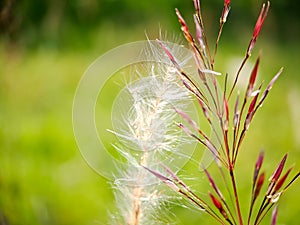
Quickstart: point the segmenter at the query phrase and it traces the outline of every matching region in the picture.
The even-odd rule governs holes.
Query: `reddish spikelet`
[[[214,181],[208,171],[204,168],[204,170],[207,176],[210,183],[210,184],[218,196],[222,199],[223,199],[223,195],[222,194],[216,185]]]
[[[267,7],[264,3],[263,5],[259,16],[256,23],[253,33],[252,38],[248,47],[247,54],[250,56],[256,42],[257,38],[258,37],[268,13],[270,5],[270,4],[269,0],[267,3]]]
[[[251,73],[251,76],[250,76],[248,85],[247,90],[247,98],[249,98],[250,97],[253,90],[253,89],[257,75],[258,71],[259,64],[260,60],[260,56],[259,56],[256,61],[255,65]]]
[[[185,87],[192,93],[196,95],[199,99],[200,98],[202,97],[198,95],[197,91],[193,88],[191,86],[186,80],[182,79],[182,82]]]
[[[226,220],[228,220],[228,218],[227,214],[222,205],[222,204],[213,194],[209,193],[209,195],[212,201],[215,206]]]
[[[264,151],[261,151],[257,160],[255,167],[256,170],[259,171],[262,165],[264,157]]]
[[[169,173],[174,180],[179,181],[179,179],[176,174],[172,171],[171,170],[171,169],[166,166],[163,164],[162,163],[163,168]]]
[[[198,98],[198,101],[200,105],[205,116],[209,123],[211,123],[211,122],[208,109],[207,108],[205,105],[205,103],[203,102],[204,101]]]
[[[179,192],[180,192],[180,189],[173,181],[161,174],[146,167],[143,167],[147,170],[163,182],[168,186],[174,190],[174,191]]]
[[[180,192],[180,188],[172,181],[168,180],[164,182],[164,183],[172,189],[177,192]]]
[[[197,14],[200,15],[200,4],[199,0],[194,0],[194,7],[196,11]]]
[[[277,182],[277,181],[279,178],[281,174],[285,164],[288,154],[285,154],[283,158],[277,167],[272,175],[269,180],[272,182]]]
[[[282,67],[269,83],[266,89],[262,95],[262,96],[259,101],[255,110],[257,110],[258,107],[261,107],[265,99],[272,88],[274,84],[281,74],[283,70],[283,69]]]
[[[209,195],[213,203],[218,210],[221,211],[223,210],[223,208],[222,204],[213,194],[209,193]]]
[[[213,154],[214,158],[219,160],[227,167],[225,162],[220,156],[219,152],[216,148],[211,142],[210,140],[206,140],[205,145],[208,150]]]
[[[143,167],[151,173],[162,181],[164,182],[168,180],[170,179],[161,174],[148,168],[144,166]]]
[[[215,181],[204,167],[204,170],[211,186],[215,193],[209,193],[212,203],[216,207],[223,217],[219,217],[213,210],[196,195],[168,168],[164,166],[167,173],[166,177],[158,172],[148,170],[169,186],[205,210],[222,224],[224,224],[224,218],[231,224],[238,224],[235,220],[236,215],[240,225],[243,224],[243,220],[240,208],[239,198],[236,180],[234,174],[234,167],[237,153],[257,109],[261,106],[275,82],[282,72],[282,67],[270,82],[260,98],[258,100],[262,86],[261,84],[256,92],[254,90],[257,78],[260,61],[260,54],[258,57],[250,75],[243,103],[239,107],[239,94],[236,100],[234,110],[234,115],[229,115],[230,111],[228,106],[231,94],[235,88],[238,78],[247,61],[250,57],[269,10],[270,2],[266,2],[262,7],[254,28],[252,36],[245,57],[240,66],[237,72],[233,86],[227,99],[226,96],[226,77],[224,90],[223,109],[216,104],[217,111],[216,116],[219,116],[224,139],[217,134],[213,123],[210,118],[215,116],[212,106],[198,85],[188,74],[184,72],[166,46],[161,43],[160,44],[178,71],[178,73],[185,87],[193,93],[197,98],[205,116],[216,135],[221,148],[214,146],[214,139],[210,139],[188,115],[178,110],[177,113],[189,124],[186,126],[180,123],[177,125],[190,136],[196,139],[214,154],[217,163],[222,162],[228,170],[231,180],[233,193],[234,207],[237,214],[233,215],[224,198]],[[176,8],[176,14],[181,25],[181,29],[186,39],[191,46],[193,50],[199,77],[207,87],[209,92],[211,92],[211,87],[207,82],[210,77],[206,76],[206,73],[216,74],[214,70],[214,61],[222,29],[230,10],[230,0],[224,0],[224,6],[220,20],[220,27],[216,42],[215,53],[211,58],[206,39],[206,35],[201,16],[200,0],[193,0],[196,13],[193,18],[195,23],[196,34],[194,39],[190,32],[186,22],[178,10]],[[300,176],[299,171],[286,186],[282,188],[293,167],[289,168],[285,174],[281,176],[288,155],[285,155],[278,165],[270,178],[270,182],[266,194],[258,211],[254,224],[259,224],[269,210],[278,200],[283,192]],[[248,219],[248,224],[250,224],[253,207],[261,191],[266,178],[265,172],[261,172],[261,168],[264,160],[264,152],[261,151],[256,161],[254,171],[250,211]],[[233,134],[228,131],[229,116],[233,116]],[[272,225],[276,225],[277,213],[277,207],[275,207],[272,216]],[[213,75],[211,82],[218,95],[216,81]],[[218,104],[220,99],[211,94],[211,96]],[[233,137],[232,146],[232,150],[229,146],[230,141],[229,138]],[[227,212],[233,220],[233,223],[228,219]],[[232,163],[229,155],[230,149],[232,154]],[[194,129],[198,130],[198,134],[194,134]],[[228,155],[228,161],[224,156]],[[239,128],[244,125],[243,130]]]
[[[203,82],[205,85],[207,82],[206,77],[204,72],[203,72],[199,69],[198,68],[198,73],[200,78]]]
[[[249,126],[255,112],[255,108],[259,93],[260,93],[260,88],[255,94],[255,95],[252,100],[249,107],[245,122],[244,126],[246,131],[247,129],[248,131]]]
[[[190,78],[189,78],[181,68],[177,62],[174,57],[164,44],[159,40],[157,39],[158,44],[159,44],[170,59],[173,64],[176,68],[179,74],[180,74],[181,80],[186,88],[192,92],[192,93],[196,95],[198,99],[202,99],[203,97],[202,93],[200,91]]]
[[[185,120],[189,123],[191,127],[192,127],[196,130],[199,131],[200,129],[198,125],[197,126],[196,122],[191,119],[187,114],[182,111],[178,109],[175,109],[176,112]]]
[[[158,42],[158,43],[162,48],[167,55],[170,59],[173,64],[178,68],[179,66],[174,57],[171,53],[163,43],[162,41],[161,43],[161,41],[157,39],[156,41]]]
[[[227,19],[228,13],[229,15],[230,7],[230,0],[224,0],[224,6],[221,18],[220,19],[220,23],[225,23]]]
[[[171,169],[166,166],[162,164],[163,167],[166,171],[173,179],[175,181],[178,183],[187,190],[189,191],[189,189],[187,185],[182,181],[178,178],[178,177]]]
[[[260,88],[255,94],[254,97],[251,102],[248,110],[248,114],[254,113],[252,112],[254,111],[258,96],[260,92]]]
[[[176,9],[176,14],[178,18],[180,23],[182,26],[181,25],[181,29],[183,32],[185,37],[188,41],[188,42],[192,43],[193,41],[194,43],[192,35],[190,33],[187,25],[185,21],[181,15],[178,9]]]
[[[196,15],[194,15],[194,21],[196,29],[196,37],[200,46],[203,51],[205,50],[205,46],[204,42],[205,44],[203,37],[203,31],[199,23],[198,19]]]
[[[218,47],[218,46],[222,32],[224,24],[226,23],[227,19],[230,9],[230,0],[224,0],[224,5],[220,19],[220,25],[217,38],[215,45],[215,49],[214,54],[212,60],[212,66],[214,65],[214,61],[217,53]]]
[[[265,179],[265,174],[263,171],[262,175],[261,173],[258,179],[254,193],[254,199],[256,199],[260,192],[260,191]]]
[[[272,216],[271,225],[276,225],[278,212],[278,206],[276,206],[273,211],[272,214]]]
[[[265,19],[268,13],[269,8],[270,4],[269,0],[267,3],[267,8],[265,8],[265,4],[263,4],[260,14],[257,21],[254,29],[253,36],[251,37],[256,38],[257,38],[260,32]]]
[[[276,184],[275,188],[274,189],[274,193],[276,193],[282,186],[286,180],[289,174],[293,168],[293,167],[294,166],[290,167],[288,171],[281,177],[283,178],[280,178]]]
[[[234,128],[236,131],[237,124],[238,126],[239,116],[239,108],[238,110],[239,104],[239,94],[238,94],[235,104],[234,113],[234,117],[233,122]]]
[[[255,167],[253,181],[253,187],[255,186],[259,172],[263,162],[264,157],[264,153],[265,152],[261,151],[255,165]]]
[[[225,115],[224,128],[225,131],[228,131],[229,115],[229,109],[227,100],[225,96],[224,96],[223,100],[224,104]]]
[[[177,126],[183,130],[187,135],[191,136],[194,134],[191,132],[192,131],[188,129],[185,125],[181,123],[177,123]]]
[[[186,126],[181,123],[177,123],[176,125],[180,128],[188,135],[194,138],[200,143],[206,147],[216,158],[226,165],[225,161],[223,161],[219,154],[218,150],[216,148],[211,142],[205,135],[205,134],[200,131],[198,132],[203,136],[204,136],[205,140],[200,139],[197,135],[193,134]]]
[[[283,70],[283,69],[282,67],[279,71],[270,82],[268,85],[266,90],[270,91],[276,81],[281,74]]]

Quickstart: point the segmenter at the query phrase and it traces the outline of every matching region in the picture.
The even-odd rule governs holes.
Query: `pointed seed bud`
[[[258,179],[254,193],[254,198],[255,200],[258,196],[260,192],[260,191],[265,179],[265,173],[264,173],[260,174],[260,175]]]
[[[285,164],[288,154],[285,154],[283,158],[277,167],[272,175],[269,180],[273,182],[276,182],[279,178],[281,174]]]

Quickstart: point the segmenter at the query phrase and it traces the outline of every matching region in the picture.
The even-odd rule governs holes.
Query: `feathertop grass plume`
[[[176,74],[176,69],[173,64],[169,62],[169,57],[161,53],[159,45],[150,43],[142,54],[146,55],[151,54],[156,57],[155,62],[134,67],[133,73],[138,79],[128,84],[122,94],[123,98],[119,101],[126,106],[126,110],[122,112],[122,121],[116,124],[123,124],[112,131],[120,141],[113,145],[126,161],[122,164],[118,165],[120,173],[115,175],[114,188],[115,198],[118,209],[118,213],[112,213],[112,223],[133,225],[152,224],[167,224],[166,220],[162,219],[162,215],[158,213],[161,209],[162,205],[166,205],[169,200],[167,195],[159,191],[156,178],[149,173],[145,168],[149,167],[159,169],[160,162],[171,163],[175,158],[179,159],[173,165],[172,169],[178,170],[183,162],[188,161],[189,155],[181,153],[183,145],[193,143],[193,140],[189,139],[182,135],[182,131],[178,129],[174,122],[180,118],[174,109],[181,110],[187,110],[192,101],[189,93],[182,85]],[[178,52],[174,58],[180,59],[180,67],[184,67],[192,55],[182,55],[182,52]],[[159,178],[171,187],[176,187],[171,182],[162,176]],[[166,42],[163,44],[174,50],[178,47]],[[160,215],[159,219],[155,219],[157,215]],[[118,109],[121,111],[122,104]],[[158,172],[154,174],[158,177]]]

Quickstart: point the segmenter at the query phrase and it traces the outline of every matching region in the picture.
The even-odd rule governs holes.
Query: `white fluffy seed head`
[[[126,159],[126,163],[119,166],[119,172],[116,176],[114,184],[114,190],[117,207],[119,208],[119,215],[114,214],[112,219],[120,224],[127,224],[132,225],[137,224],[166,224],[166,221],[152,219],[157,217],[157,213],[169,197],[158,190],[157,179],[140,165],[146,166],[159,171],[162,163],[169,163],[173,162],[174,158],[186,160],[191,156],[182,152],[182,147],[187,141],[186,137],[177,126],[175,122],[181,119],[174,108],[184,111],[192,104],[190,95],[179,79],[176,68],[172,64],[159,45],[155,46],[149,42],[149,46],[142,55],[146,56],[150,54],[156,59],[153,63],[147,63],[134,70],[139,79],[127,85],[123,92],[124,98],[119,102],[123,103],[126,109],[122,111],[121,118],[112,118],[117,120],[114,131],[120,142],[116,144],[116,148],[122,156]],[[183,51],[174,49],[170,49],[182,64],[182,68],[188,59],[181,55]],[[180,157],[174,157],[175,154]]]
[[[125,90],[121,93],[124,97],[120,96],[120,103],[117,107],[120,111],[125,105],[126,109],[122,111],[122,120],[119,118],[113,118],[115,121],[114,132],[117,136],[123,146],[128,151],[133,151],[137,157],[141,157],[142,152],[148,152],[152,159],[156,159],[154,162],[155,165],[158,161],[163,161],[170,157],[170,154],[175,154],[182,149],[182,145],[187,143],[187,139],[178,128],[175,122],[182,119],[176,112],[174,108],[186,111],[188,107],[192,107],[192,102],[190,94],[182,84],[178,76],[177,71],[163,51],[160,46],[154,46],[150,43],[146,51],[145,49],[144,55],[153,54],[155,59],[154,63],[147,63],[141,67],[135,69],[134,72],[138,75],[139,79],[127,85]],[[184,67],[187,59],[182,59],[183,55],[177,54],[182,63],[180,66]],[[171,51],[176,55],[176,49]],[[186,56],[186,58],[192,59],[190,56]],[[181,53],[183,51],[177,50]]]
[[[147,171],[142,168],[132,166],[128,166],[127,171],[123,171],[123,177],[115,180],[114,185],[114,193],[119,213],[117,214],[113,213],[111,224],[127,224],[131,225],[138,224],[140,225],[169,224],[166,220],[162,220],[163,213],[163,208],[166,208],[166,199],[169,198],[154,185],[142,185],[138,182],[142,180],[146,177],[150,177]],[[166,219],[169,215],[165,215]]]

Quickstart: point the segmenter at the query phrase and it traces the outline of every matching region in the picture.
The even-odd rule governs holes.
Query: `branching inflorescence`
[[[261,151],[255,164],[252,185],[252,191],[249,210],[246,218],[243,218],[235,173],[235,168],[237,160],[243,141],[251,123],[258,110],[263,104],[271,89],[283,70],[282,67],[263,91],[263,83],[256,85],[256,81],[260,60],[260,54],[249,77],[243,98],[239,93],[236,88],[239,77],[246,63],[250,57],[269,10],[270,3],[263,4],[244,58],[234,77],[234,81],[231,87],[227,91],[227,74],[222,92],[217,84],[216,77],[219,73],[214,70],[214,63],[222,30],[230,10],[230,0],[224,0],[224,7],[221,15],[219,30],[213,54],[211,54],[208,44],[201,14],[200,0],[194,0],[195,11],[194,20],[196,31],[194,38],[180,12],[176,8],[176,12],[184,36],[190,46],[193,53],[201,86],[182,68],[170,49],[162,42],[158,40],[160,45],[173,64],[182,83],[197,100],[203,112],[204,117],[214,133],[217,141],[211,139],[207,133],[187,114],[180,109],[176,110],[185,122],[177,124],[185,133],[203,145],[214,156],[215,162],[222,172],[224,167],[230,180],[230,186],[227,190],[232,190],[233,202],[226,200],[223,193],[209,172],[207,168],[203,167],[212,189],[209,193],[210,200],[201,197],[191,190],[167,165],[162,166],[165,172],[160,172],[146,165],[145,169],[182,196],[186,198],[213,217],[220,224],[249,224],[259,225],[270,210],[276,204],[280,197],[300,175],[299,171],[288,181],[288,177],[294,167],[291,167],[284,173],[283,172],[287,157],[286,153],[267,182],[265,178],[267,173],[261,171],[265,153]],[[276,225],[277,213],[277,206],[275,206],[272,215],[271,225]],[[257,210],[253,210],[257,202]],[[217,123],[212,122],[217,119]]]

